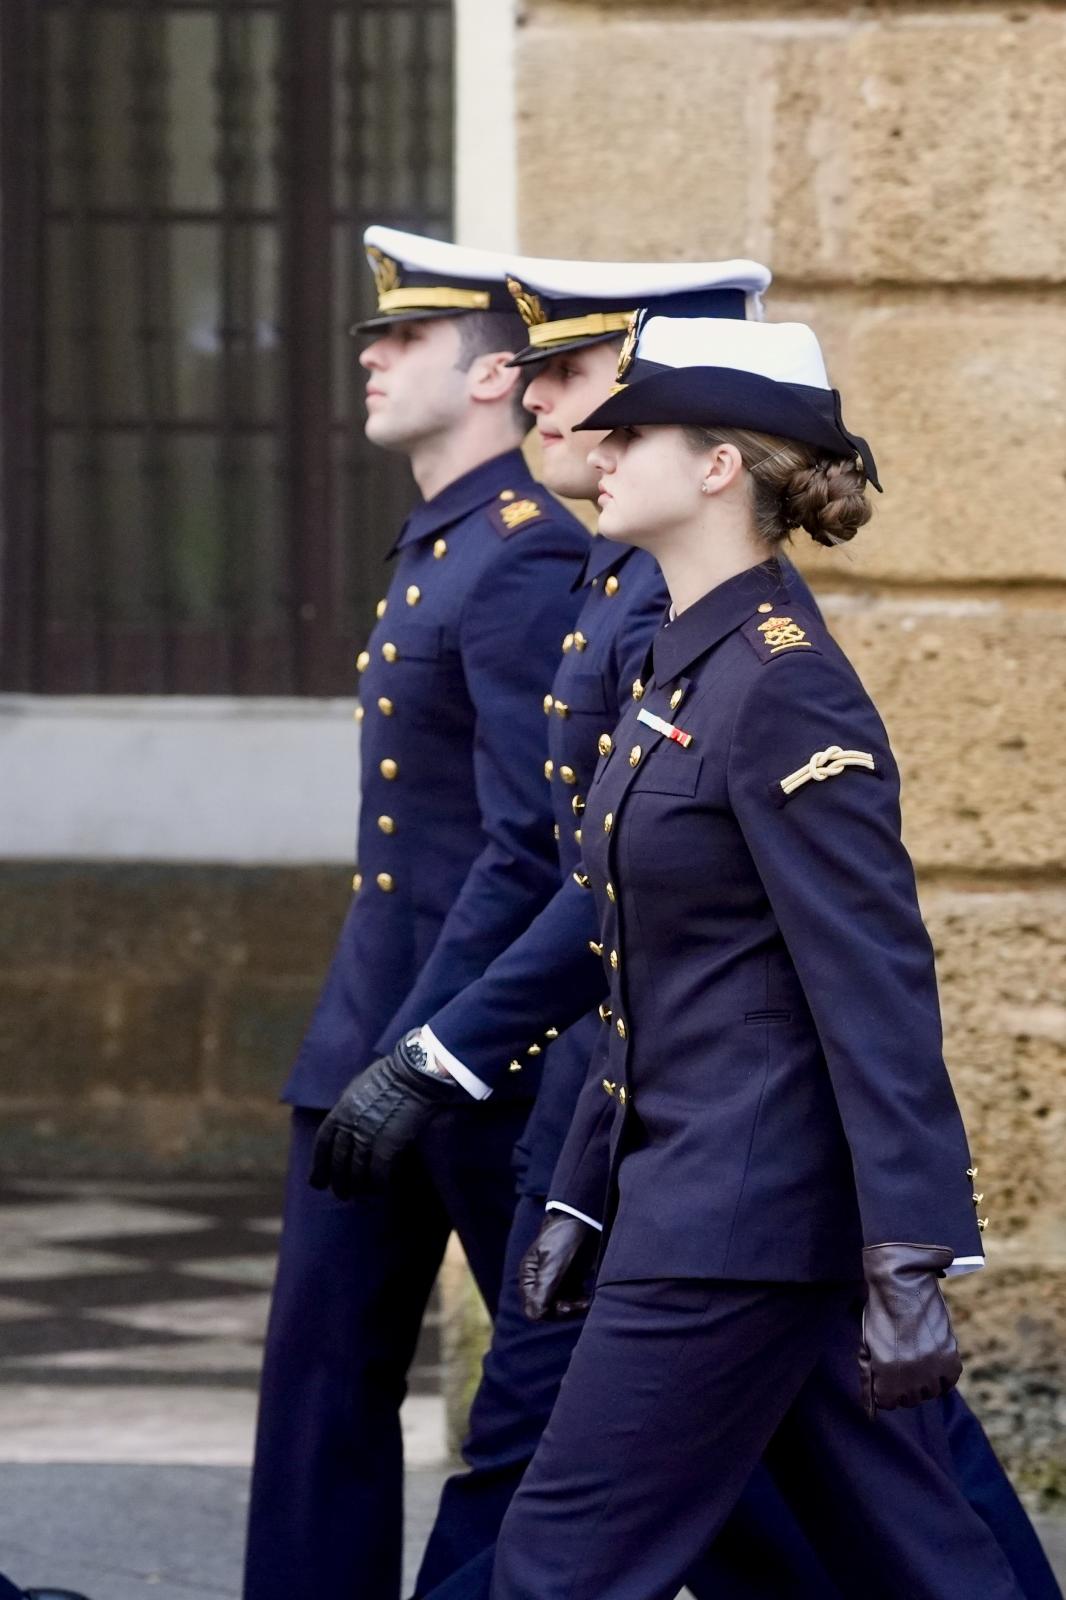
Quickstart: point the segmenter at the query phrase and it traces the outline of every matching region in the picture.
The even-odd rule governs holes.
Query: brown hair
[[[792,529],[803,527],[818,544],[831,546],[848,541],[871,517],[872,509],[866,497],[867,476],[855,457],[839,458],[801,442],[743,429],[708,429],[686,426],[683,431],[692,449],[700,452],[721,443],[734,445],[751,477],[752,508],[758,535],[770,546],[787,540]]]

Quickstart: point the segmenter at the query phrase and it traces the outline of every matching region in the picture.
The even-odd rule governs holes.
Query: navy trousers
[[[415,1588],[417,1600],[488,1600],[497,1537],[504,1515],[543,1434],[583,1325],[580,1321],[532,1323],[523,1315],[518,1290],[518,1263],[543,1222],[543,1201],[526,1195],[519,1200],[510,1239],[493,1336],[471,1412],[469,1434],[462,1453],[470,1471],[450,1477],[446,1483]],[[710,1553],[702,1557],[687,1578],[696,1600],[796,1600],[839,1600],[835,1587],[764,1468],[756,1470]]]
[[[1020,1600],[1022,1592],[999,1545],[958,1488],[940,1407],[929,1405],[868,1420],[859,1404],[855,1374],[860,1305],[855,1290],[821,1285],[653,1281],[600,1286],[543,1439],[504,1519],[497,1550],[491,1600],[672,1600],[701,1553],[724,1525],[755,1466],[764,1455],[840,1591],[869,1600]]]
[[[386,1193],[343,1203],[307,1185],[314,1137],[324,1112],[294,1110],[283,1230],[262,1378],[244,1585],[245,1600],[293,1600],[297,1595],[335,1600],[397,1600],[401,1586],[403,1463],[399,1412],[423,1314],[451,1229],[458,1233],[486,1304],[495,1313],[515,1201],[511,1154],[529,1106],[494,1100],[441,1112],[399,1164]]]
[[[489,1600],[497,1534],[508,1505],[537,1447],[582,1328],[581,1322],[530,1323],[521,1312],[516,1266],[543,1221],[543,1201],[525,1195],[515,1213],[492,1340],[462,1453],[470,1470],[447,1480],[416,1584],[414,1600]],[[767,1468],[757,1468],[709,1552],[699,1557],[687,1575],[687,1587],[698,1600],[839,1600],[840,1594]],[[964,1494],[1004,1551],[1026,1600],[1063,1600],[1036,1533],[983,1431],[957,1389],[940,1401],[950,1458]],[[794,1494],[801,1494],[795,1471],[780,1448],[772,1456]]]

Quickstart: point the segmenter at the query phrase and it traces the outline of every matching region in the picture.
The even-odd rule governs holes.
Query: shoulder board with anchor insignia
[[[801,621],[783,611],[774,611],[771,615],[757,614],[746,623],[741,630],[761,661],[766,663],[785,653],[820,653],[817,636],[812,637]]]
[[[530,497],[519,497],[508,491],[506,498],[502,495],[487,508],[488,519],[501,538],[507,538],[530,522],[543,518],[546,513],[539,501]]]

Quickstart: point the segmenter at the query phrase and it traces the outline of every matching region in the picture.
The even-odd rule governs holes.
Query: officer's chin
[[[626,528],[624,518],[620,515],[616,506],[609,500],[600,507],[597,529],[598,534],[606,539],[624,543],[636,543],[631,534]]]

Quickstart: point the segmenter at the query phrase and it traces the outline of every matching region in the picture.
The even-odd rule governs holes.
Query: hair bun
[[[793,473],[781,496],[788,527],[803,527],[817,543],[830,547],[849,540],[871,518],[871,507],[866,497],[866,475],[852,459],[838,460],[822,458],[811,466],[799,469]]]

